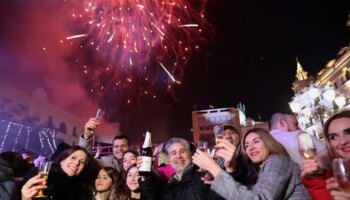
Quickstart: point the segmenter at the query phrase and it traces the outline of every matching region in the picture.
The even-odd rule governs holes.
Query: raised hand
[[[218,143],[215,146],[216,149],[218,149],[216,153],[216,156],[223,158],[225,162],[224,163],[225,167],[227,172],[233,172],[236,165],[236,161],[237,153],[236,154],[237,149],[238,148],[231,143],[223,139],[218,139]]]
[[[341,190],[339,184],[334,177],[332,177],[326,180],[326,186],[328,190],[329,190],[333,200],[350,200],[350,194],[349,192],[343,191]]]
[[[84,134],[84,138],[87,139],[91,138],[91,137],[95,132],[96,129],[100,123],[100,121],[98,119],[94,118],[90,118],[88,122],[85,123]]]
[[[138,168],[140,168],[142,164],[142,158],[143,157],[139,156],[138,155],[136,163]]]
[[[40,190],[47,188],[47,186],[45,185],[38,185],[38,183],[43,182],[46,180],[42,178],[40,178],[40,176],[39,174],[29,179],[23,186],[21,190],[21,192],[22,200],[32,200],[35,195],[37,195]]]
[[[311,175],[319,170],[319,167],[316,159],[315,158],[312,158],[308,159],[304,159],[302,163],[301,170],[301,177],[305,179],[309,178]]]
[[[213,158],[206,152],[200,151],[202,150],[197,149],[195,154],[192,157],[193,163],[197,165],[199,167],[210,172],[214,177],[215,178],[219,173],[221,169]]]

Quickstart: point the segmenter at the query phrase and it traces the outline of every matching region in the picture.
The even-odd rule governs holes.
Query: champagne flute
[[[46,180],[38,183],[38,184],[42,186],[46,185],[46,183],[49,173],[51,167],[51,163],[53,162],[47,162],[43,163],[40,163],[39,167],[38,168],[38,174],[41,176],[39,177],[44,179]],[[48,197],[43,194],[43,190],[41,189],[36,196],[33,197],[36,198],[43,198]]]
[[[104,110],[100,108],[99,108],[96,113],[96,117],[95,117],[97,120],[101,120],[105,113],[105,110]]]
[[[306,158],[304,159],[309,159],[316,158],[317,153],[316,148],[312,140],[310,135],[308,133],[304,132],[300,134],[299,135],[298,137],[299,151],[302,157]]]
[[[105,110],[104,110],[100,108],[99,107],[96,113],[96,117],[95,115],[96,120],[100,121],[103,117],[105,113]],[[94,128],[88,128],[89,131],[95,131],[96,127]]]
[[[337,158],[339,159],[334,159],[332,165],[333,169],[333,173],[335,178],[339,184],[341,190],[346,192],[350,192],[350,159],[345,159]]]

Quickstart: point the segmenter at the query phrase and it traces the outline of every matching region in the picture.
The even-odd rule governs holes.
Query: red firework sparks
[[[83,42],[80,44],[82,48],[93,48],[95,52],[94,55],[108,63],[109,67],[114,69],[114,74],[124,74],[119,71],[136,70],[138,75],[142,75],[141,78],[154,79],[152,70],[156,69],[161,70],[168,76],[167,83],[179,83],[183,74],[183,69],[193,52],[198,50],[208,34],[204,13],[205,0],[197,0],[193,2],[183,0],[166,0],[162,1],[154,0],[87,0],[83,1],[66,1],[65,12],[69,11],[73,19],[74,25],[75,34],[66,38],[69,40],[80,38]],[[126,80],[126,78],[114,75],[115,83]]]

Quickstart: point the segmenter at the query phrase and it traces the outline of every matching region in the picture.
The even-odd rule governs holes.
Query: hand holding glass
[[[104,110],[100,108],[99,108],[96,113],[96,117],[95,115],[96,120],[101,120],[103,117],[105,113],[105,110]],[[94,125],[94,128],[88,128],[89,131],[95,131],[96,127]]]
[[[213,129],[214,129],[215,139],[215,143],[218,143],[218,139],[223,139],[224,133],[224,131],[223,126],[215,125]]]
[[[203,152],[207,151],[208,146],[208,142],[203,140],[199,140],[198,143],[197,148]],[[206,171],[204,169],[200,168],[199,167],[198,171],[202,172]]]
[[[345,191],[350,193],[350,159],[344,159],[338,158],[340,159],[334,159],[332,165],[333,169],[333,173],[335,178],[339,184],[341,190]]]
[[[39,167],[38,168],[38,174],[41,176],[39,177],[44,179],[46,180],[37,184],[44,186],[45,184],[46,186],[46,181],[48,177],[51,166],[51,162],[47,162],[43,163],[40,163]],[[42,198],[47,197],[43,194],[43,190],[40,190],[36,196],[33,197],[36,198]]]
[[[207,151],[208,145],[208,141],[200,140],[198,142],[198,149],[199,149],[204,152]]]
[[[306,159],[308,159],[315,158],[317,154],[316,148],[311,138],[311,136],[307,133],[300,133],[298,137],[299,151],[301,155],[302,156]]]

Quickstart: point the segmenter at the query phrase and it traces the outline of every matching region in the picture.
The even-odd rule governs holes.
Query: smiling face
[[[137,161],[135,156],[132,152],[128,152],[124,154],[123,159],[123,169],[126,170],[132,165],[137,163],[135,162]]]
[[[261,139],[259,135],[253,132],[250,133],[245,137],[244,146],[246,152],[251,161],[256,164],[261,164],[267,159],[269,155],[269,151],[265,145],[265,144]]]
[[[138,169],[135,165],[135,167],[133,167],[128,171],[126,179],[126,183],[128,187],[131,191],[134,191],[138,189],[139,187],[138,178],[139,180],[139,174]]]
[[[350,118],[339,118],[334,120],[329,124],[328,133],[328,138],[330,142],[330,146],[335,152],[339,157],[344,158],[350,159]]]
[[[180,143],[175,143],[170,146],[170,149],[168,157],[169,162],[175,171],[176,173],[183,172],[186,167],[191,163],[191,153],[186,148],[184,144]]]
[[[224,131],[224,135],[223,138],[227,141],[236,146],[239,144],[239,137],[238,133],[235,132],[235,131],[228,129]]]
[[[100,192],[104,192],[110,190],[113,183],[113,180],[108,176],[107,172],[103,169],[101,169],[95,181],[95,185],[96,191]]]
[[[61,168],[68,176],[75,176],[79,175],[84,168],[85,166],[87,156],[84,151],[78,150],[76,151],[70,155],[65,159],[60,162]]]
[[[125,139],[115,139],[113,142],[113,154],[116,159],[121,160],[123,157],[124,152],[128,151],[129,149],[129,145],[127,140]]]

